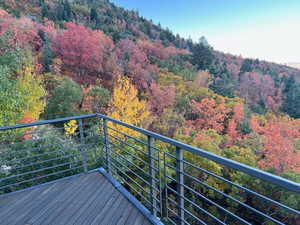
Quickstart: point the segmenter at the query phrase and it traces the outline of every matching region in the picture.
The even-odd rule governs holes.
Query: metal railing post
[[[86,151],[83,147],[83,146],[79,149],[81,150],[83,159],[82,158],[84,171],[85,172],[89,171],[88,170],[87,165],[87,156]],[[78,120],[79,124],[80,137],[80,141],[81,145],[84,145],[85,144],[84,135],[83,128],[83,124],[82,119],[80,119]]]
[[[106,163],[107,171],[110,175],[111,173],[111,160],[110,149],[108,135],[108,128],[107,123],[108,123],[107,119],[104,119],[103,123],[104,135],[104,139],[105,149]]]
[[[183,166],[183,150],[178,147],[176,147],[176,166],[177,170],[176,172],[177,190],[177,204],[178,220],[177,224],[179,225],[183,225],[185,224],[184,219],[184,190],[183,183],[184,185]]]
[[[155,167],[153,156],[154,151],[152,147],[153,143],[153,139],[151,136],[147,136],[148,138],[148,143],[147,143],[149,162],[149,166],[150,184],[150,192],[151,196],[150,197],[151,205],[151,209],[152,215],[156,216],[157,213],[156,208],[157,203],[156,202],[155,195],[156,197],[155,182],[155,172],[154,165]]]
[[[167,179],[166,159],[166,155],[167,154],[163,153],[163,163],[164,173],[163,177],[165,186],[164,188],[164,192],[162,196],[163,196],[162,201],[163,201],[162,208],[162,217],[164,217],[168,218],[168,207],[167,209],[168,203],[168,196]]]

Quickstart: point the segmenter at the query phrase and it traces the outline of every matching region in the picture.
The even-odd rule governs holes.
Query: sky
[[[160,22],[162,26],[170,28],[174,34],[178,34],[186,38],[190,37],[196,42],[201,36],[205,36],[210,44],[215,50],[219,50],[224,52],[245,57],[256,58],[279,63],[300,62],[300,0],[110,0],[117,5],[129,9],[139,10],[140,15],[148,19],[152,19],[156,23]]]

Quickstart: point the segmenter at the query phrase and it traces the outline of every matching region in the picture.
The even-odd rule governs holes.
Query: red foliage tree
[[[26,17],[21,17],[23,18],[17,19],[12,17],[3,10],[1,10],[0,13],[0,35],[5,34],[3,33],[10,32],[11,34],[10,41],[15,44],[23,48],[31,48],[32,50],[39,51],[42,45],[42,41],[39,35],[38,36],[38,32],[40,25],[30,19]]]
[[[150,87],[150,98],[149,102],[150,106],[150,109],[153,114],[157,116],[161,116],[164,110],[165,109],[173,105],[175,98],[175,88],[173,87],[158,87],[160,86],[155,83],[152,83]]]
[[[66,29],[60,33],[54,38],[52,47],[54,52],[60,57],[66,67],[70,68],[76,71],[77,75],[81,77],[85,75],[96,74],[103,72],[103,64],[105,56],[113,47],[113,43],[101,30],[93,31],[87,28],[82,25],[77,25],[73,23],[66,23],[65,25]]]
[[[244,104],[240,103],[238,103],[233,107],[232,114],[232,118],[229,119],[227,127],[227,133],[231,138],[235,139],[241,137],[241,132],[240,134],[238,127],[242,124],[244,117]]]
[[[34,122],[34,120],[31,114],[29,113],[25,113],[20,121],[21,124],[24,124]],[[27,128],[25,132],[25,135],[23,135],[23,139],[25,140],[30,139],[33,135],[32,133],[31,135],[32,129],[33,128]]]
[[[230,62],[232,63],[228,63],[226,67],[228,71],[231,75],[232,79],[237,80],[238,80],[238,78],[240,71],[240,65],[234,64],[236,63]]]
[[[146,54],[142,51],[139,48],[133,41],[129,40],[121,40],[118,44],[116,51],[118,62],[123,74],[129,76],[133,82],[139,90],[148,91],[151,83],[152,83],[154,78],[158,72],[158,68],[154,65],[151,65],[148,59]]]
[[[300,138],[300,121],[275,121],[271,120],[262,126],[255,118],[251,118],[251,128],[256,132],[264,136],[264,153],[259,162],[259,166],[263,168],[274,169],[276,174],[280,174],[286,171],[291,171],[300,172],[300,151],[296,149],[295,145],[295,141]]]
[[[280,89],[276,88],[275,85],[274,81],[271,76],[267,74],[263,75],[257,72],[246,72],[241,76],[240,87],[239,89],[241,97],[245,98],[246,100],[250,105],[259,103],[262,99],[265,104],[267,109],[274,111],[278,111],[282,101],[282,95]]]
[[[225,125],[225,121],[228,111],[229,110],[225,107],[225,103],[223,99],[221,102],[222,103],[218,103],[213,99],[204,98],[201,102],[192,101],[192,105],[193,112],[197,115],[197,119],[188,121],[188,126],[198,131],[202,130],[203,129],[213,129],[220,133],[224,132]]]
[[[187,54],[190,53],[186,50],[178,49],[173,46],[165,47],[162,43],[158,41],[154,42],[151,42],[147,40],[139,40],[137,43],[138,45],[147,56],[154,56],[161,60],[166,59],[173,55],[180,54]]]

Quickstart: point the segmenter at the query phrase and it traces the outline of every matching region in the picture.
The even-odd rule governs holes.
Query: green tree
[[[282,110],[294,118],[300,118],[300,83],[296,82],[294,76],[291,76],[286,82],[285,86],[284,95],[285,96],[284,101],[282,106]]]
[[[72,11],[70,3],[68,0],[65,0],[64,3],[64,20],[69,21],[72,19]]]
[[[24,106],[25,106],[25,101],[21,93],[15,88],[16,84],[16,80],[11,80],[10,77],[9,68],[4,66],[0,66],[0,81],[1,79],[0,86],[0,126],[8,125],[12,125],[16,123],[21,119]]]
[[[49,18],[49,12],[47,4],[43,3],[42,6],[42,17],[45,18]]]
[[[235,97],[234,88],[235,90],[235,84],[232,79],[230,74],[228,72],[224,72],[220,74],[219,74],[213,79],[213,83],[208,87],[216,93],[221,95],[224,96],[232,98]]]
[[[49,37],[46,34],[45,37],[43,53],[42,61],[44,68],[44,72],[48,72],[47,73],[51,71],[50,66],[52,65],[53,61],[53,54],[54,56],[52,49],[51,50],[51,45]]]
[[[0,47],[1,51],[0,56],[0,109],[0,126],[9,125],[15,124],[21,119],[23,110],[25,106],[25,101],[20,91],[16,89],[16,81],[13,77],[17,76],[17,72],[21,67],[24,60],[25,53],[18,48],[8,42],[9,34],[5,34],[0,37]]]
[[[75,115],[79,113],[78,109],[83,97],[83,94],[81,89],[78,84],[75,83],[72,79],[65,77],[60,85],[56,87],[46,106],[43,116],[46,119],[51,119],[55,118],[71,116]]]
[[[16,85],[16,89],[21,93],[23,99],[26,104],[23,110],[23,119],[25,115],[29,121],[25,121],[28,122],[34,121],[38,120],[41,113],[44,109],[45,105],[45,101],[46,91],[43,86],[42,82],[43,82],[41,76],[37,76],[34,71],[34,67],[32,63],[27,63],[27,64],[23,66],[22,70],[18,73],[18,77]]]
[[[96,21],[97,22],[99,18],[98,19],[98,14],[96,9],[95,8],[91,8],[90,13],[90,17],[91,21]]]
[[[204,45],[200,43],[193,46],[192,50],[193,56],[192,55],[191,63],[197,66],[199,70],[204,70],[209,69],[210,65],[213,63],[214,57],[214,56],[210,47],[204,46]]]
[[[88,95],[92,97],[92,109],[94,113],[105,113],[108,107],[111,96],[110,91],[104,88],[100,87],[94,87],[96,88],[92,88],[89,92]]]

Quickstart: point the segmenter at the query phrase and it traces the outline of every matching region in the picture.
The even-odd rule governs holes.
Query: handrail
[[[268,197],[268,188],[263,188],[262,192],[255,187],[246,183],[245,187],[227,177],[206,169],[204,164],[196,162],[189,164],[190,158],[185,156],[184,151],[189,152],[204,159],[235,170],[250,176],[293,192],[300,194],[300,184],[292,181],[212,153],[175,140],[145,129],[137,127],[101,114],[84,115],[61,118],[11,126],[0,127],[0,131],[5,132],[1,137],[5,136],[7,130],[32,127],[58,123],[55,127],[29,130],[34,134],[34,130],[42,135],[33,136],[24,142],[30,145],[24,147],[28,152],[23,150],[23,143],[23,139],[16,138],[9,142],[5,141],[13,151],[15,147],[22,153],[18,157],[14,155],[15,159],[8,155],[2,158],[5,166],[2,181],[0,185],[0,192],[5,193],[46,181],[56,179],[54,176],[62,177],[69,174],[84,172],[103,166],[107,169],[108,173],[123,182],[127,189],[135,195],[149,210],[149,214],[177,225],[192,224],[198,221],[202,224],[207,224],[203,221],[215,221],[221,224],[238,222],[244,224],[250,224],[257,221],[271,221],[277,224],[284,224],[285,218],[283,213],[276,215],[270,214],[271,207],[274,212],[282,210],[291,214],[288,224],[293,224],[294,216],[300,216],[299,207],[287,205],[275,195]],[[61,138],[53,148],[47,149],[48,142],[44,143],[43,130],[56,130],[57,125],[64,129],[63,123],[72,120],[77,120],[79,129],[70,140],[70,146],[66,145],[66,153],[71,150],[69,154],[55,154],[70,137],[61,132],[57,135]],[[226,190],[219,189],[205,179],[199,178],[188,172],[192,172],[184,165],[189,165],[200,171],[197,176],[207,175],[237,188],[242,199],[237,198],[234,192],[230,193]],[[135,138],[116,128],[111,128],[110,123],[124,127],[144,135],[147,140]],[[175,148],[168,152],[161,151],[155,144],[156,139]],[[241,207],[246,211],[242,213],[230,209],[227,201],[237,204],[237,209]],[[94,136],[99,137],[94,144],[94,148],[86,148],[89,139]],[[41,144],[43,151],[34,151],[36,143]],[[99,128],[87,125],[90,118]],[[252,203],[257,198],[269,207],[260,206],[260,202]],[[216,207],[220,214],[216,215],[209,205]],[[224,198],[224,204],[216,200],[218,196]],[[205,191],[212,191],[215,195],[211,196],[206,194]],[[136,144],[126,143],[128,137]],[[32,172],[26,169],[33,165]],[[25,135],[28,130],[23,130]],[[114,132],[119,132],[115,137]],[[201,202],[205,203],[201,208]],[[83,123],[85,118],[87,123]],[[282,194],[287,194],[284,190]],[[186,193],[191,193],[193,197]],[[119,133],[122,137],[118,138]]]
[[[171,144],[182,149],[190,152],[218,163],[222,165],[230,167],[230,168],[238,170],[250,175],[258,178],[273,184],[280,186],[289,190],[300,194],[300,184],[292,181],[272,174],[246,165],[229,159],[223,157],[192,146],[175,140],[159,134],[131,125],[109,117],[101,114],[96,114],[100,118],[106,119],[115,123],[121,125],[139,132],[147,136],[150,136],[161,141]]]
[[[38,126],[53,123],[66,122],[64,121],[84,119],[96,117],[99,118],[104,119],[134,130],[139,132],[145,135],[170,144],[199,156],[206,158],[220,164],[245,173],[260,179],[294,192],[300,194],[300,184],[292,181],[272,174],[246,165],[226,158],[206,151],[181,142],[175,140],[148,130],[134,126],[101,114],[90,114],[86,115],[82,115],[56,119],[50,120],[45,120],[31,123],[23,124],[18,124],[14,126],[8,126],[0,127],[0,131],[11,130],[11,129],[24,128],[34,126]]]
[[[0,131],[10,130],[14,129],[30,127],[35,126],[45,125],[48,124],[64,122],[71,120],[76,120],[90,118],[95,117],[98,115],[96,114],[89,114],[85,115],[75,116],[62,118],[49,120],[45,120],[29,123],[22,124],[18,124],[13,126],[6,126],[0,127]]]

